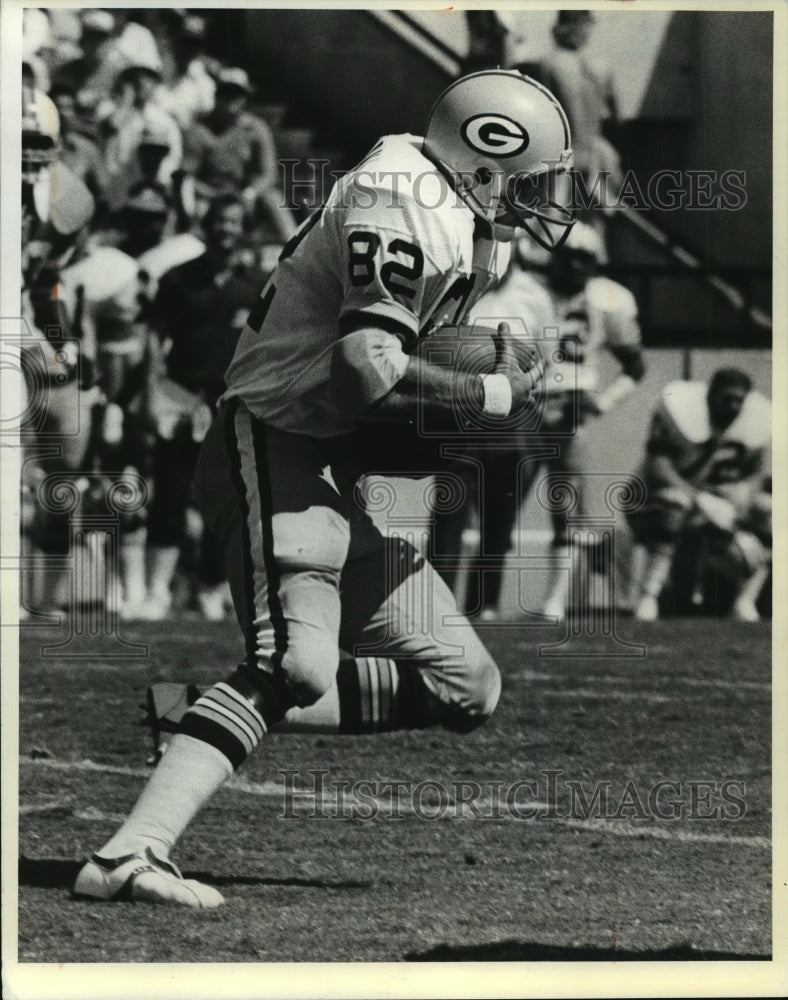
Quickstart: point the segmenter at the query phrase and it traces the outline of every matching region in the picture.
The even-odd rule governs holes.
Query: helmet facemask
[[[572,171],[562,166],[557,169],[547,169],[539,173],[524,172],[510,177],[507,183],[503,172],[482,168],[461,184],[455,185],[459,195],[472,211],[495,229],[524,229],[535,242],[548,251],[554,251],[563,245],[574,224],[573,196],[574,188]]]
[[[57,146],[51,137],[40,132],[24,131],[22,137],[22,179],[24,183],[35,185],[39,180],[43,172],[50,167],[57,157]]]
[[[510,177],[506,190],[501,199],[501,209],[495,223],[499,225],[508,223],[523,228],[535,242],[548,251],[555,251],[565,242],[574,224],[573,197],[574,186],[572,170],[563,164],[559,169],[545,171],[538,174],[524,173]]]

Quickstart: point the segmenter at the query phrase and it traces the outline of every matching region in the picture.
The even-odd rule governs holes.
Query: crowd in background
[[[23,128],[29,153],[48,155],[90,195],[90,209],[50,261],[37,261],[28,232],[22,308],[34,329],[43,330],[62,355],[69,342],[79,341],[80,360],[69,380],[79,397],[58,385],[47,386],[49,418],[63,435],[69,414],[58,415],[58,403],[85,414],[80,431],[53,457],[30,439],[23,469],[23,545],[51,559],[43,572],[23,574],[22,615],[66,608],[83,594],[56,560],[72,551],[75,526],[103,507],[113,484],[145,498],[118,513],[116,557],[93,550],[88,561],[104,561],[105,592],[114,573],[117,612],[127,619],[157,620],[188,607],[215,621],[231,609],[221,556],[190,503],[190,486],[199,448],[223,389],[222,378],[247,316],[281,248],[297,228],[278,188],[277,153],[271,128],[254,109],[259,100],[244,68],[225,64],[206,52],[206,36],[217,11],[81,9],[25,10]],[[643,377],[636,304],[627,290],[595,274],[607,259],[602,212],[589,210],[545,279],[528,272],[538,260],[524,243],[499,297],[508,310],[533,316],[539,326],[572,326],[567,357],[573,369],[595,379],[593,352],[604,348],[618,359],[623,371],[606,395],[584,389],[584,420],[613,406]],[[541,68],[543,80],[561,97],[576,136],[577,169],[590,177],[600,168],[618,176],[618,157],[602,130],[616,113],[611,79],[586,63],[581,53],[594,19],[589,12],[574,11],[557,16],[555,53]],[[497,457],[506,484],[483,532],[482,549],[504,559],[516,516],[518,454]],[[503,33],[492,11],[468,17],[472,40],[466,71],[499,64]],[[82,495],[76,511],[59,511],[40,502],[43,480],[70,476]],[[436,544],[457,551],[470,508],[448,523],[437,520]],[[568,576],[561,570],[548,597],[546,613],[560,617],[568,611]],[[551,398],[557,427],[576,413],[577,396],[556,392]],[[762,531],[763,551],[749,559],[762,575],[768,562],[768,532]],[[494,616],[500,578],[491,585],[483,612]],[[569,549],[564,526],[557,525],[555,545]],[[63,198],[46,224],[57,231]],[[574,472],[569,450],[561,470]],[[574,451],[582,450],[578,423]]]
[[[232,189],[241,196],[248,218],[247,246],[255,250],[268,238],[286,240],[294,231],[294,221],[277,190],[277,155],[270,127],[248,106],[255,95],[245,69],[223,64],[205,52],[206,29],[215,12],[157,9],[25,10],[25,79],[53,99],[60,117],[60,158],[87,186],[97,202],[90,228],[95,232],[110,228],[143,185],[165,198],[169,210],[164,235],[197,226],[213,194]]]
[[[99,573],[116,577],[116,609],[126,618],[160,619],[168,616],[174,604],[196,607],[206,618],[222,618],[230,604],[221,560],[190,505],[190,485],[197,451],[223,388],[222,377],[248,313],[282,247],[298,226],[278,189],[277,153],[271,128],[249,105],[257,98],[244,68],[224,64],[205,52],[206,32],[216,11],[68,9],[25,10],[23,81],[23,169],[45,165],[51,176],[51,217],[37,220],[46,233],[58,229],[66,202],[90,204],[83,221],[47,259],[36,259],[37,232],[24,234],[23,310],[32,328],[45,331],[48,343],[61,349],[77,341],[80,356],[73,386],[47,385],[50,430],[67,432],[68,407],[82,415],[79,435],[52,458],[31,445],[23,468],[25,549],[57,558],[71,552],[73,527],[101,505],[112,485],[144,491],[147,503],[119,515],[117,558],[94,550],[87,561],[104,563]],[[48,569],[28,574],[23,583],[22,608],[42,614],[70,606],[76,587],[50,561]],[[82,493],[77,511],[63,514],[40,502],[42,480],[70,475]],[[190,580],[184,594],[172,585]]]

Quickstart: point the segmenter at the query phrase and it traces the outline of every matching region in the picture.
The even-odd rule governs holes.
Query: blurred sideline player
[[[538,341],[546,352],[545,404],[540,431],[527,433],[519,450],[479,450],[476,457],[481,464],[485,497],[479,500],[482,555],[500,557],[499,568],[485,570],[482,617],[488,620],[495,618],[505,557],[517,518],[518,505],[537,481],[539,472],[562,473],[579,495],[575,514],[583,516],[585,501],[581,473],[589,470],[587,419],[607,413],[629,395],[645,373],[636,303],[631,293],[618,283],[595,273],[605,254],[597,231],[577,221],[564,244],[552,255],[545,280],[515,261],[503,285],[487,294],[471,311],[475,321],[493,326],[495,321],[508,320],[513,333]],[[567,531],[567,513],[559,508],[551,509],[556,561],[543,612],[562,619],[566,615],[570,578],[563,566],[569,558],[576,571],[579,553],[571,547]],[[460,553],[468,508],[447,514],[435,513],[435,553]],[[621,367],[620,375],[603,390],[599,384],[599,361],[602,350],[613,355]],[[560,450],[555,458],[528,459],[552,447]]]
[[[146,350],[144,332],[141,327],[137,262],[119,249],[108,246],[88,247],[86,254],[61,271],[58,289],[59,300],[72,312],[80,300],[83,344],[88,339],[94,346],[96,384],[101,393],[100,405],[96,407],[95,431],[91,447],[84,457],[86,474],[101,473],[105,491],[111,480],[125,480],[131,490],[135,491],[135,477],[145,474],[147,439],[142,409],[145,384]],[[119,562],[121,589],[120,614],[125,615],[127,609],[144,598],[144,512],[140,511],[121,513],[119,523]]]
[[[736,578],[736,592],[731,613],[738,620],[757,621],[756,602],[769,573],[770,498],[764,487],[767,455],[771,442],[771,403],[754,388],[748,374],[733,367],[718,370],[708,383],[697,381],[678,381],[667,384],[651,422],[642,472],[648,491],[648,504],[628,517],[636,539],[646,548],[647,558],[634,615],[641,620],[655,620],[659,615],[659,597],[669,580],[679,549],[701,541],[700,556],[713,561],[717,571]]]
[[[495,708],[501,687],[497,667],[467,622],[458,617],[452,595],[423,556],[400,538],[387,539],[373,526],[354,490],[361,473],[355,457],[354,432],[364,418],[401,422],[404,435],[421,408],[451,420],[458,391],[493,427],[529,406],[542,368],[522,372],[500,330],[498,362],[485,376],[432,366],[413,353],[419,339],[445,323],[461,323],[472,303],[505,273],[515,227],[523,226],[546,246],[557,246],[573,224],[570,210],[550,196],[560,175],[568,201],[572,152],[566,117],[551,93],[519,74],[492,70],[458,80],[442,94],[432,109],[424,136],[386,136],[335,186],[325,206],[308,219],[288,245],[250,315],[226,377],[228,389],[202,450],[196,478],[207,522],[225,545],[235,605],[247,642],[247,660],[229,678],[203,694],[182,717],[179,729],[126,822],[77,875],[75,894],[103,900],[123,898],[212,908],[224,900],[214,888],[182,877],[169,858],[170,850],[199,811],[273,727],[351,734],[441,725],[465,733],[482,724]],[[413,601],[411,588],[432,600]]]
[[[116,473],[122,470],[137,473],[145,480],[150,476],[155,419],[152,406],[156,368],[150,326],[151,303],[163,274],[205,252],[204,243],[191,233],[171,234],[172,206],[164,188],[154,182],[143,181],[133,186],[121,210],[108,220],[108,227],[92,235],[86,259],[64,273],[66,287],[80,280],[85,290],[86,311],[94,326],[100,382],[108,403],[105,420],[111,441],[105,433],[101,457],[103,469]],[[145,514],[141,511],[123,518],[121,526],[120,564],[122,589],[121,617],[136,620],[147,605]]]
[[[29,412],[41,412],[35,423],[23,427],[28,454],[23,474],[27,479],[59,474],[68,477],[82,470],[93,432],[93,408],[101,402],[101,395],[95,384],[95,345],[82,338],[83,289],[76,288],[70,313],[59,293],[60,272],[74,258],[94,211],[94,200],[84,183],[58,159],[59,121],[55,104],[32,84],[29,66],[23,68],[22,107],[22,183],[21,187],[22,271],[22,316],[31,339],[21,350]],[[70,552],[70,514],[39,503],[30,519],[28,536],[45,555],[60,557]],[[67,569],[56,572],[51,565],[44,571],[36,604],[39,611],[55,610],[61,606]],[[35,436],[46,447],[40,457],[30,456]],[[35,474],[29,466],[38,466]]]

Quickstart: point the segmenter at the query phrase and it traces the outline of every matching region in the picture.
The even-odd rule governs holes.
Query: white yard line
[[[701,689],[708,688],[771,693],[772,685],[768,682],[737,680],[731,681],[714,678],[694,678],[678,675],[648,674],[648,679],[656,686],[679,684]],[[656,703],[666,703],[675,697],[656,691],[611,690],[598,692],[582,688],[578,689],[563,689],[542,692],[546,695],[558,697],[580,697],[595,699],[612,697],[624,700],[640,700]],[[621,675],[595,675],[576,672],[563,674],[538,671],[526,667],[520,676],[525,680],[534,683],[550,683],[563,682],[570,676],[574,676],[585,684],[609,685],[626,681]],[[39,698],[33,696],[21,696],[18,704],[41,706],[58,704],[62,701],[45,695]],[[104,703],[121,706],[125,703],[125,699],[113,698]],[[90,701],[96,696],[92,694],[82,696],[77,700]]]
[[[651,839],[687,844],[721,844],[770,851],[771,839],[760,835],[742,835],[690,830],[669,821],[659,824],[641,825],[625,819],[607,819],[594,817],[575,819],[561,816],[553,818],[535,816],[527,819],[513,815],[496,802],[498,809],[494,822],[509,821],[538,823],[556,822],[574,830],[634,839]],[[134,768],[83,761],[68,761],[49,758],[20,759],[20,765],[62,771],[99,773],[146,779],[152,772],[147,768]],[[50,812],[66,812],[78,819],[99,822],[120,822],[124,817],[120,814],[103,812],[93,807],[74,810],[70,799],[61,799],[48,803],[20,805],[20,815],[43,814]],[[368,816],[371,803],[376,806],[382,819],[392,812],[391,800],[365,796],[361,800],[345,790],[341,802],[342,810],[337,810],[336,798],[326,796],[324,808],[329,819],[336,810],[345,816],[355,807],[360,808],[362,816]],[[284,807],[286,791],[284,785],[272,781],[254,782],[235,776],[224,787],[224,791],[276,800]],[[292,812],[314,812],[315,799],[298,789],[288,808]],[[466,807],[450,802],[441,820],[473,818]],[[474,803],[482,815],[480,819],[490,821],[494,801],[488,796]],[[549,810],[549,803],[532,799],[526,804],[533,813]],[[397,816],[417,815],[413,807],[400,800],[397,810]],[[427,813],[438,805],[437,800],[430,800],[425,796],[422,810]]]
[[[22,803],[19,807],[19,815],[31,815],[48,813],[53,812],[66,812],[71,814],[73,809],[72,801],[69,799],[62,799],[44,803]]]
[[[643,838],[692,844],[696,843],[703,844],[713,843],[746,846],[771,851],[771,843],[769,838],[757,835],[729,835],[718,833],[696,832],[681,828],[662,826],[641,826],[621,820],[612,821],[599,818],[589,818],[581,820],[565,819],[565,823],[568,827],[588,832],[610,834],[615,836],[639,839]]]
[[[772,685],[768,682],[746,681],[731,681],[714,678],[694,678],[678,675],[652,674],[640,674],[639,681],[645,676],[653,683],[659,685],[684,684],[688,686],[702,688],[709,687],[727,690],[744,690],[770,692]],[[581,678],[584,684],[607,684],[620,683],[626,679],[619,675],[596,675],[583,673],[578,671],[568,672],[566,674],[541,672],[525,668],[521,676],[527,681],[540,682],[551,682],[564,681],[569,675]],[[642,692],[645,696],[650,692]]]
[[[624,701],[637,701],[664,704],[674,701],[675,697],[657,693],[640,691],[636,692],[611,689],[603,691],[579,688],[573,689],[564,689],[540,690],[540,696],[545,697],[568,698],[582,700],[596,700],[607,701],[611,700]]]

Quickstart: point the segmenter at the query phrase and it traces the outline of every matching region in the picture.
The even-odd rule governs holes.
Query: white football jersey
[[[321,437],[343,434],[354,428],[332,400],[329,384],[332,350],[342,335],[364,326],[382,328],[400,336],[405,353],[411,353],[419,339],[441,324],[462,322],[475,301],[504,275],[508,265],[509,245],[474,236],[475,218],[431,162],[421,152],[422,139],[408,134],[383,137],[360,164],[337,182],[325,206],[310,217],[283,250],[277,266],[248,319],[226,377],[227,398],[240,397],[255,416],[281,429]]]
[[[573,296],[561,296],[532,273],[516,268],[501,286],[487,294],[473,309],[473,319],[490,327],[504,319],[509,322],[513,336],[536,341],[546,359],[545,387],[548,392],[596,389],[599,377],[599,357],[601,350],[641,344],[635,299],[627,288],[603,276],[590,278],[584,290]]]
[[[139,336],[133,325],[139,313],[137,269],[137,261],[118,249],[108,246],[99,246],[88,255],[59,273],[58,296],[66,306],[69,315],[74,316],[77,310],[77,299],[80,289],[83,294],[82,351],[94,358],[99,347],[119,353],[133,353],[139,350]]]
[[[680,475],[697,488],[707,488],[725,494],[737,483],[750,477],[754,471],[760,469],[771,442],[771,402],[757,390],[752,390],[747,396],[739,414],[725,430],[716,433],[711,424],[708,403],[708,384],[697,381],[675,381],[665,385],[660,403],[653,416],[649,436],[649,453],[668,455]]]

